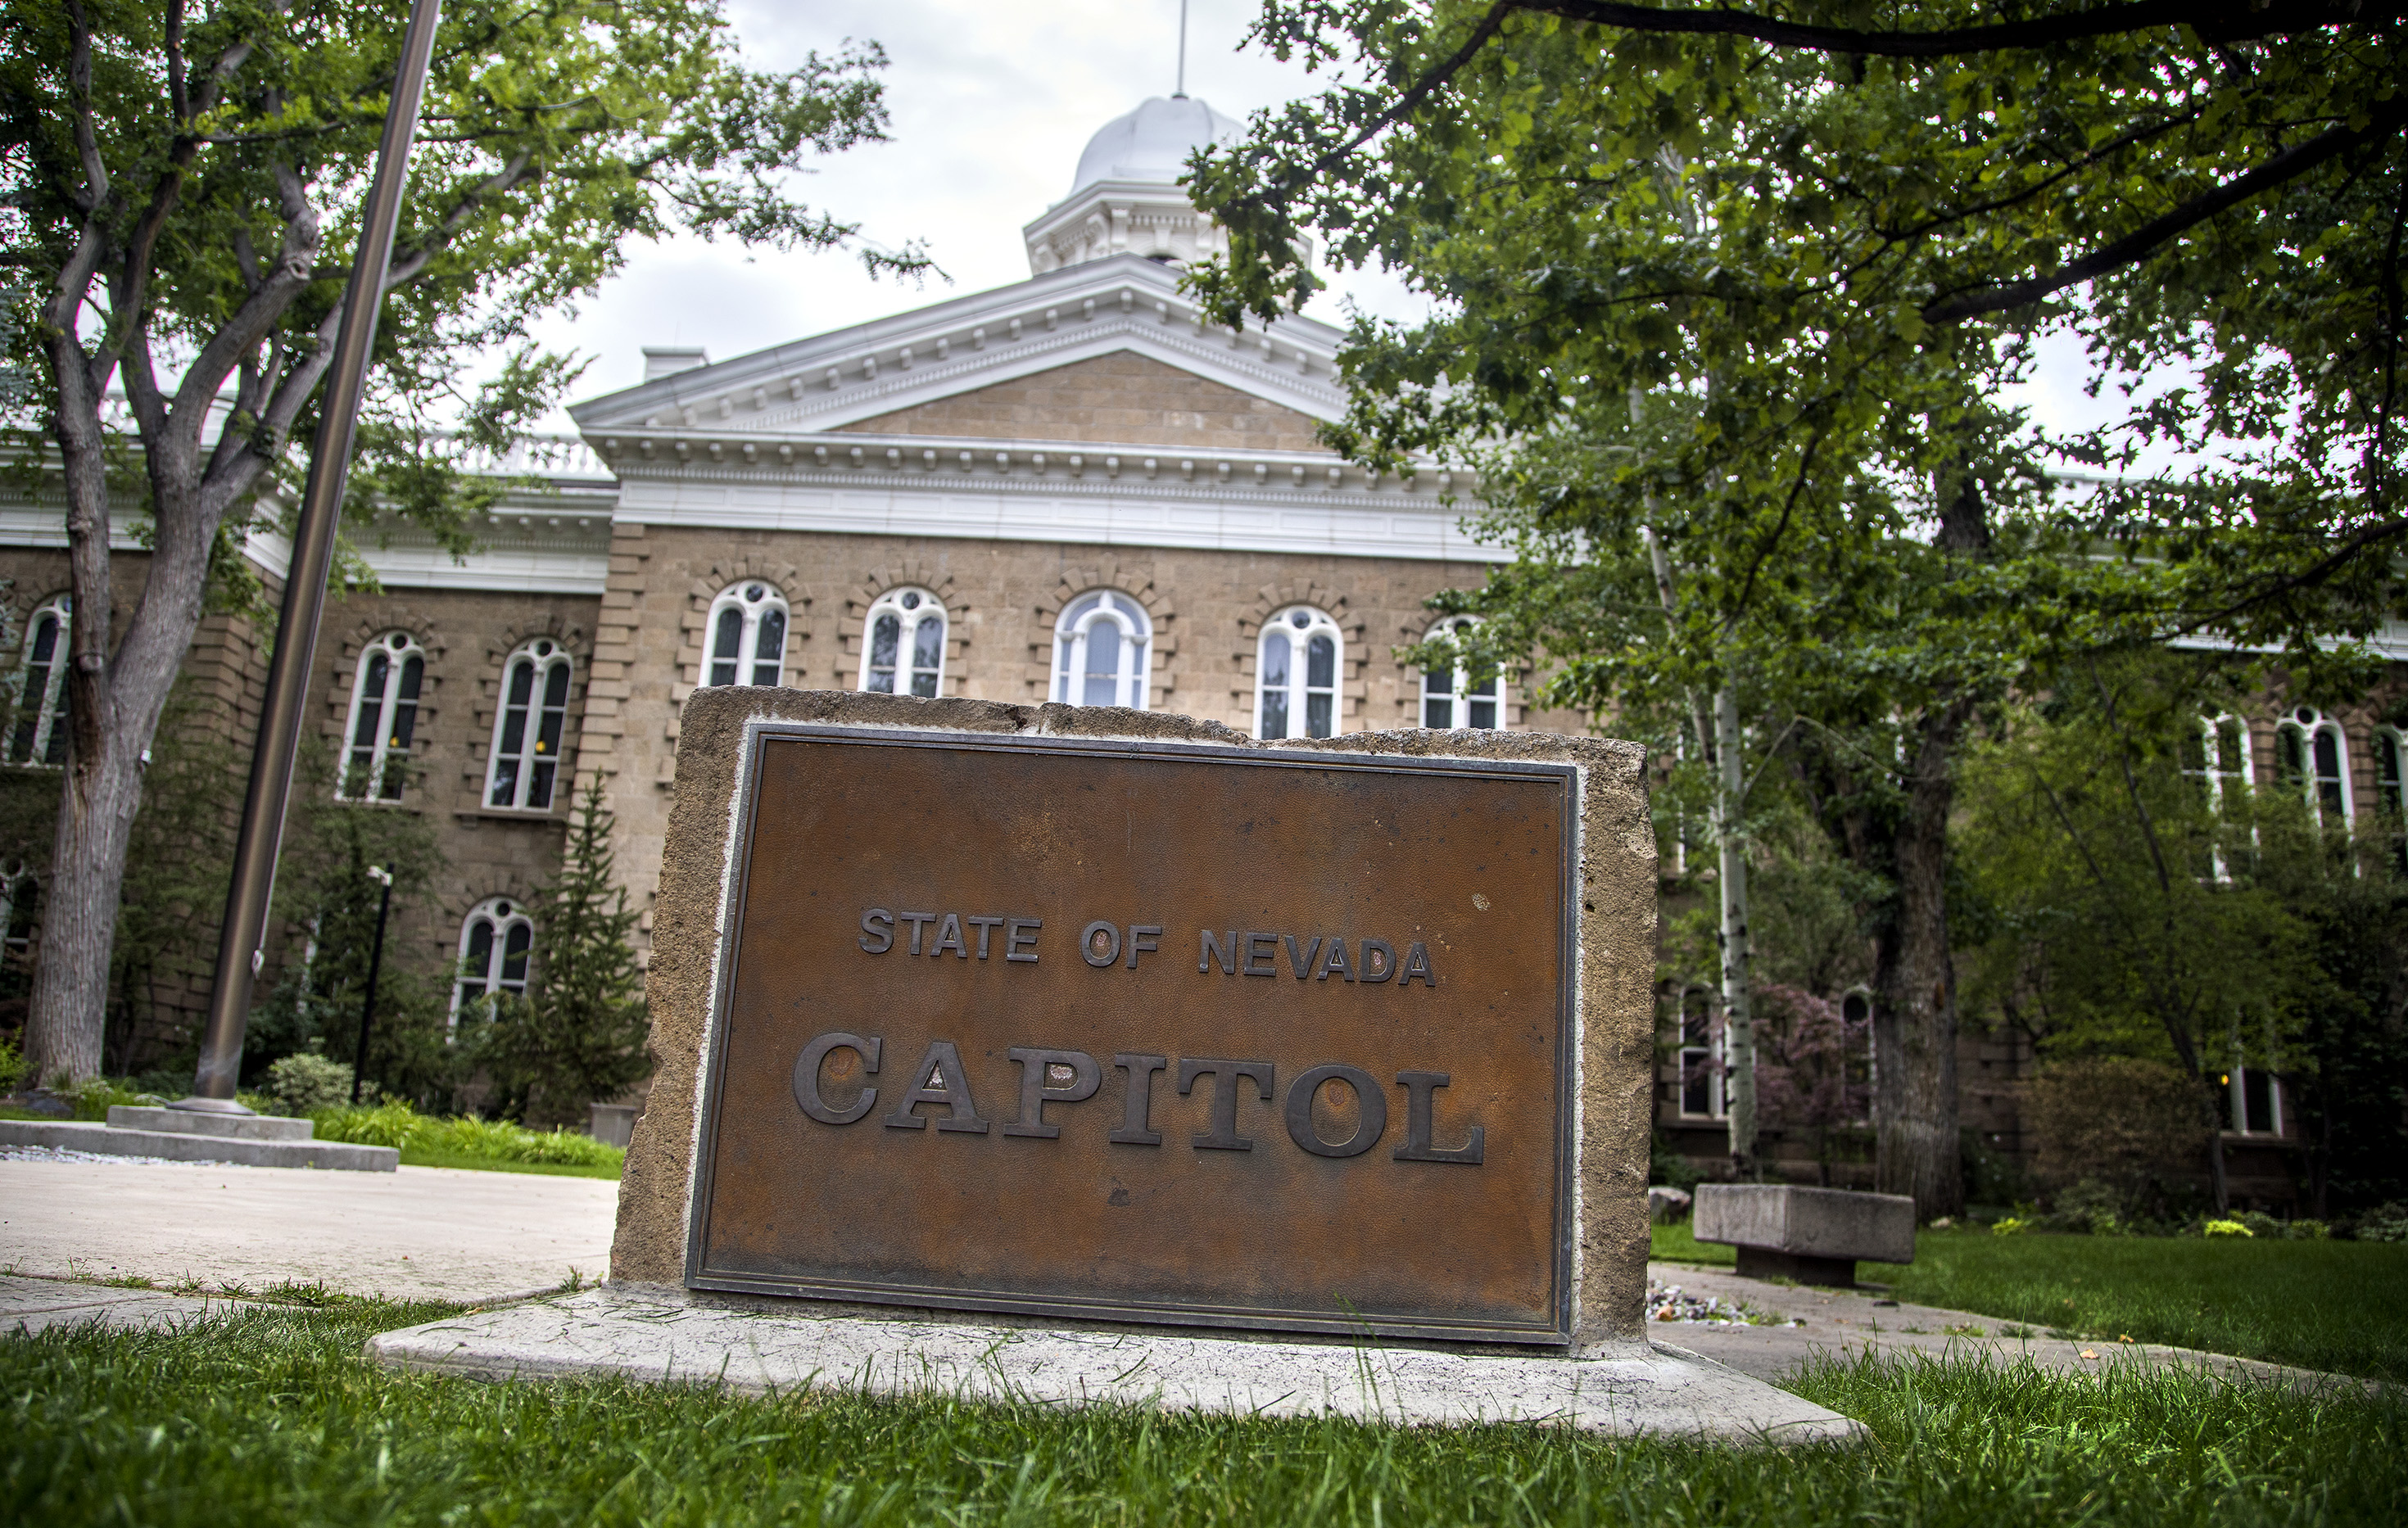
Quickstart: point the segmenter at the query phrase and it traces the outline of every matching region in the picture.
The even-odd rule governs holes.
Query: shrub
[[[2028,1229],[2029,1221],[2015,1216],[2007,1216],[1991,1224],[1990,1231],[1993,1235],[2022,1235]]]
[[[81,1121],[106,1121],[108,1109],[115,1106],[161,1105],[167,1101],[160,1095],[141,1092],[121,1083],[94,1076],[79,1081],[64,1091],[72,1102],[75,1119]]]
[[[2210,1238],[2228,1237],[2251,1238],[2255,1233],[2240,1220],[2208,1220],[2201,1225],[2201,1235]]]
[[[24,1065],[22,1051],[14,1042],[0,1036],[0,1094],[16,1092],[23,1078]]]
[[[406,1101],[393,1100],[368,1107],[336,1107],[312,1111],[313,1134],[317,1139],[405,1149],[419,1145],[425,1128],[436,1122],[417,1114]]]
[[[280,1059],[269,1067],[264,1092],[285,1114],[307,1117],[320,1110],[349,1104],[351,1082],[351,1067],[313,1051],[299,1051]]]
[[[2208,1129],[2195,1084],[2173,1067],[2137,1058],[2110,1056],[2046,1065],[2024,1086],[2027,1121],[2039,1141],[2033,1170],[2044,1187],[2061,1191],[2088,1179],[2119,1194],[2118,1218],[2128,1222],[2153,1206],[2161,1207],[2179,1192],[2176,1183],[2200,1168]]]
[[[2093,1178],[2085,1178],[2073,1186],[2059,1192],[2053,1198],[2051,1220],[2057,1229],[2100,1235],[2114,1235],[2130,1234],[2125,1217],[2128,1197],[2121,1190]]]
[[[2286,1235],[2290,1239],[2328,1239],[2330,1234],[2330,1228],[2325,1221],[2307,1218],[2301,1218],[2289,1222],[2286,1230]]]
[[[370,1107],[327,1107],[312,1114],[318,1139],[385,1146],[447,1155],[537,1164],[617,1167],[624,1162],[624,1150],[564,1129],[539,1133],[508,1121],[470,1118],[437,1119],[418,1114],[405,1102],[394,1100]]]
[[[2408,1203],[2391,1202],[2358,1217],[2354,1233],[2356,1239],[2362,1241],[2391,1243],[2408,1242]]]
[[[2286,1229],[2284,1222],[2268,1213],[2251,1210],[2230,1217],[2243,1225],[2254,1237],[2279,1238],[2286,1236]]]

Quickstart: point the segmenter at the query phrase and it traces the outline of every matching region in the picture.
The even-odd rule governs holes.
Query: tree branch
[[[2337,548],[2302,572],[2286,576],[2221,608],[2173,628],[2167,635],[2190,635],[2220,625],[2234,616],[2284,594],[2325,581],[2360,553],[2386,540],[2408,536],[2408,517],[2396,517],[2363,527],[2344,539]]]
[[[1516,7],[1635,32],[1737,36],[1780,48],[1829,53],[1891,57],[1933,58],[2035,48],[2148,30],[2189,27],[2204,37],[2227,41],[2317,30],[2335,25],[2374,26],[2396,16],[2399,7],[2354,5],[2343,0],[2318,4],[2265,5],[2264,0],[2232,0],[2206,5],[2172,0],[2146,0],[2060,12],[2028,20],[1936,31],[1872,30],[1800,24],[1756,13],[1719,8],[1676,9],[1582,0],[1506,0]]]
[[[2028,306],[2063,290],[2134,264],[2181,233],[2263,193],[2306,174],[2344,152],[2389,138],[2408,123],[2408,94],[2402,94],[2376,108],[2362,130],[2340,126],[2302,144],[2282,150],[2270,160],[2051,275],[1977,289],[1932,302],[1921,310],[1926,322],[1937,324]]]

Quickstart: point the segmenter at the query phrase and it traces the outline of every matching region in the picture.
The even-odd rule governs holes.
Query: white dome
[[[1199,147],[1230,139],[1239,133],[1239,124],[1213,110],[1200,99],[1176,96],[1150,98],[1135,110],[1110,122],[1093,136],[1081,157],[1071,193],[1101,180],[1136,180],[1173,184],[1183,175],[1186,159]]]

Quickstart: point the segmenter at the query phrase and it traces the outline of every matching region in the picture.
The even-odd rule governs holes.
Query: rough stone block
[[[797,722],[1254,750],[1267,747],[1223,724],[1156,712],[775,689],[728,688],[695,691],[683,710],[647,983],[657,1071],[625,1165],[611,1278],[618,1286],[678,1287],[686,1279],[699,1120],[736,821],[731,815],[752,722]],[[1567,1334],[1575,1351],[1643,1351],[1647,1226],[1645,1182],[1652,1093],[1656,906],[1654,839],[1645,802],[1644,751],[1628,744],[1548,734],[1412,730],[1275,745],[1290,751],[1573,765],[1577,824],[1569,1042],[1576,1055],[1577,1138],[1567,1142],[1570,1263]]]
[[[1915,1207],[1912,1197],[1772,1184],[1700,1184],[1696,1192],[1693,1234],[1698,1241],[1737,1245],[1742,1250],[1742,1272],[1781,1273],[1808,1281],[1853,1282],[1853,1263],[1858,1259],[1898,1264],[1912,1263],[1914,1250]],[[1822,1265],[1846,1264],[1844,1270]]]

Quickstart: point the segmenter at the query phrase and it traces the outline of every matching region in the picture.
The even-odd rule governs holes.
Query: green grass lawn
[[[1977,1232],[1918,1235],[1914,1264],[1860,1264],[1859,1278],[1887,1284],[1899,1299],[2001,1318],[2087,1337],[2133,1338],[2396,1381],[2408,1381],[2408,1246],[2355,1242],[2046,1235],[1996,1236]],[[1652,1227],[1654,1257],[1730,1266],[1733,1249],[1694,1241],[1685,1223]]]
[[[836,1392],[760,1400],[614,1382],[498,1384],[382,1372],[359,1358],[371,1332],[445,1313],[441,1307],[354,1303],[212,1318],[175,1333],[109,1335],[91,1330],[0,1340],[7,1444],[0,1449],[0,1519],[47,1524],[393,1523],[1312,1523],[1980,1524],[2057,1521],[2107,1524],[2392,1521],[2408,1490],[2408,1401],[2213,1383],[2177,1375],[2053,1378],[2033,1371],[1919,1362],[1821,1367],[1794,1388],[1870,1425],[1869,1447],[1777,1450],[1591,1439],[1536,1425],[1398,1430],[1338,1421],[1185,1417],[1129,1409],[871,1401]]]
[[[402,1165],[562,1176],[574,1176],[617,1180],[621,1175],[620,1165],[605,1164],[582,1164],[525,1163],[480,1155],[404,1147],[399,1159]]]

